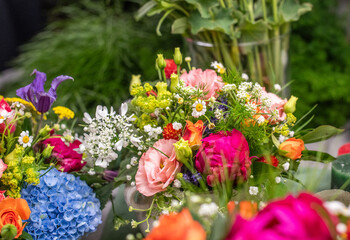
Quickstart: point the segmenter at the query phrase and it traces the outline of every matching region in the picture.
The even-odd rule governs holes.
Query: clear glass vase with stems
[[[217,61],[221,63],[227,68],[237,70],[248,75],[250,79],[264,86],[271,91],[275,84],[279,84],[284,87],[288,81],[288,61],[289,39],[290,35],[289,30],[281,33],[272,31],[268,34],[269,37],[261,40],[253,41],[245,41],[241,39],[228,40],[227,36],[221,33],[213,31],[204,32],[191,38],[186,38],[186,40],[192,60],[192,65],[201,68],[209,68],[212,61]],[[283,95],[287,94],[285,89]]]

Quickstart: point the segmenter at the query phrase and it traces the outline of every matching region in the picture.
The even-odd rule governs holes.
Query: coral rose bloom
[[[249,155],[249,148],[248,143],[243,135],[240,131],[234,129],[230,132],[225,132],[221,131],[210,135],[202,140],[202,144],[196,156],[195,165],[198,171],[207,175],[207,183],[212,186],[218,181],[221,182],[228,179],[233,181],[240,180],[238,181],[246,180],[248,175],[250,174],[250,169],[251,161]]]
[[[288,196],[285,199],[272,202],[256,215],[257,216],[250,221],[244,219],[240,216],[237,217],[226,240],[265,240],[269,239],[278,240],[328,240],[337,239],[331,234],[336,232],[335,228],[337,220],[334,216],[330,215],[324,207],[321,200],[307,193],[301,193],[298,197]]]
[[[188,209],[184,209],[179,213],[172,213],[168,215],[164,215],[160,217],[159,221],[159,225],[153,229],[150,233],[144,240],[206,240],[206,233],[202,227],[198,222],[194,221]]]
[[[18,199],[6,198],[0,202],[0,233],[2,229],[6,224],[11,224],[15,226],[17,230],[17,234],[15,238],[17,238],[21,235],[23,230],[26,224],[22,224],[22,220],[28,220],[31,212],[29,207],[27,201],[23,199]]]
[[[165,191],[167,186],[172,183],[176,176],[176,174],[180,172],[182,164],[176,160],[176,156],[175,151],[173,144],[177,142],[176,140],[172,139],[160,139],[152,146],[155,148],[149,148],[147,152],[143,154],[139,162],[139,167],[135,177],[136,185],[137,190],[142,194],[146,196],[151,196],[159,192]],[[164,153],[168,156],[166,156],[160,152]],[[161,152],[157,151],[160,150]]]
[[[282,155],[291,159],[294,160],[301,158],[302,154],[302,151],[305,150],[304,144],[303,140],[294,138],[290,138],[280,144],[279,149],[283,151],[285,151],[285,153],[282,153]]]
[[[199,89],[203,90],[203,92],[207,92],[206,96],[205,94],[205,99],[209,99],[211,97],[217,97],[219,91],[223,88],[224,84],[221,77],[217,75],[215,71],[210,69],[203,71],[200,69],[195,69],[181,75],[180,80],[181,78],[184,82],[186,86],[190,86]]]
[[[204,128],[203,121],[201,120],[197,121],[194,125],[191,121],[186,120],[186,125],[185,130],[183,135],[183,139],[188,141],[190,146],[194,146],[198,145],[198,147],[202,144],[201,139],[202,141],[202,133]]]

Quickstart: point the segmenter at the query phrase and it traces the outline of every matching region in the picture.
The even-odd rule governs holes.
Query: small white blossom
[[[290,131],[289,134],[290,137],[294,137],[295,132],[294,131]]]
[[[128,163],[126,166],[126,169],[130,169],[131,167],[130,163],[129,165]]]
[[[195,195],[190,197],[190,201],[194,203],[197,203],[201,201],[201,198],[199,196]]]
[[[209,217],[215,215],[217,213],[219,208],[218,207],[214,202],[210,202],[212,203],[205,203],[201,205],[198,211],[198,214],[201,216],[207,216]]]
[[[217,72],[222,74],[223,73],[224,73],[226,69],[224,68],[223,64],[216,61],[215,61],[211,63],[211,67],[213,67]]]
[[[259,191],[258,187],[254,186],[250,186],[249,190],[249,194],[252,195],[256,195],[260,192]]]
[[[172,125],[174,130],[178,130],[182,129],[182,124],[177,122],[176,122],[172,123]]]
[[[131,182],[130,184],[131,186],[135,186],[137,184],[135,182]]]
[[[26,131],[22,131],[20,135],[18,140],[19,144],[23,146],[24,147],[30,147],[33,140],[33,136],[29,136],[29,132],[27,129]]]
[[[92,167],[90,170],[89,168],[88,174],[91,175],[95,175],[96,173],[94,169]]]
[[[227,92],[235,90],[237,88],[235,84],[227,84],[223,86],[222,89],[223,92]]]
[[[131,181],[132,177],[129,175],[127,175],[126,178],[127,181]]]
[[[180,188],[181,186],[181,182],[177,179],[175,179],[173,183],[173,186],[177,188]]]
[[[265,118],[262,116],[260,116],[257,120],[257,121],[259,125],[264,123],[265,122]]]
[[[222,110],[218,109],[217,108],[214,112],[215,118],[219,120],[222,119],[223,115],[223,114]]]
[[[336,227],[337,232],[340,232],[338,233],[343,234],[347,232],[347,226],[343,223],[338,223]]]
[[[283,167],[285,171],[289,171],[288,170],[290,166],[290,163],[287,162],[283,164],[282,167]]]
[[[138,163],[138,158],[136,157],[132,157],[130,163],[132,166],[136,166]]]
[[[173,199],[171,202],[171,206],[174,207],[176,207],[180,206],[180,202],[177,200]]]
[[[247,80],[245,81],[249,80],[249,76],[245,73],[242,73],[241,77],[245,80]]]
[[[281,177],[276,176],[278,177],[275,178],[275,181],[278,185],[281,181]]]
[[[156,220],[152,223],[154,229],[155,228],[158,226],[159,226],[159,222],[160,221]]]
[[[282,143],[286,140],[288,139],[288,138],[282,135],[280,135],[279,138],[279,142]]]
[[[335,215],[342,215],[346,217],[349,217],[350,215],[350,209],[344,205],[344,203],[337,201],[328,201],[323,203],[324,207],[330,212]]]
[[[162,213],[162,215],[169,215],[169,211],[167,210],[163,210]]]
[[[274,89],[277,91],[281,91],[282,88],[281,87],[279,84],[274,84]]]

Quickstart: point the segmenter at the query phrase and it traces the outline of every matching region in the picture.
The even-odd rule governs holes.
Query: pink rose
[[[60,165],[60,169],[64,171],[65,172],[69,172],[78,171],[82,169],[82,167],[87,163],[82,160],[82,154],[77,153],[74,149],[77,149],[81,143],[79,140],[75,140],[73,143],[69,143],[68,146],[63,142],[61,138],[56,136],[55,138],[50,138],[43,141],[43,144],[47,145],[49,144],[54,147],[53,151],[52,152],[52,156],[53,160],[57,161],[57,164]]]
[[[205,94],[205,99],[209,99],[211,97],[217,97],[219,92],[224,85],[224,84],[221,77],[217,75],[215,71],[210,69],[203,71],[200,69],[197,69],[189,71],[189,73],[183,73],[180,78],[183,80],[186,86],[189,86],[203,90],[203,92],[207,92],[206,96]]]
[[[4,163],[2,159],[0,159],[0,179],[2,176],[3,172],[7,169],[7,165]]]
[[[143,154],[139,162],[139,167],[135,177],[137,190],[142,194],[146,196],[151,196],[159,192],[165,191],[167,186],[172,183],[176,176],[176,174],[180,172],[182,164],[178,162],[175,158],[175,152],[173,144],[177,142],[176,140],[172,139],[160,139],[154,144],[153,148],[149,148],[146,153]],[[160,152],[162,152],[166,154],[169,158],[164,155]]]
[[[3,134],[5,130],[6,126],[8,126],[7,130],[10,130],[10,134],[14,132],[16,128],[16,124],[14,123],[13,123],[10,125],[9,125],[15,116],[15,114],[12,110],[8,103],[3,99],[1,99],[0,104],[0,133]]]
[[[336,233],[335,227],[337,222],[336,217],[330,215],[324,207],[322,201],[312,195],[306,193],[302,193],[296,197],[290,195],[283,199],[272,202],[266,206],[263,210],[258,213],[256,217],[249,221],[244,219],[240,216],[237,217],[226,239],[227,240],[263,240],[267,239],[282,240],[292,240],[296,239],[301,240],[329,240],[336,239],[331,235]]]
[[[196,168],[198,171],[207,175],[207,183],[212,186],[218,181],[220,182],[225,180],[225,168],[229,172],[227,177],[231,180],[246,180],[248,175],[250,174],[250,169],[251,161],[249,157],[249,148],[248,143],[243,135],[240,131],[234,129],[230,132],[225,132],[221,131],[210,135],[202,140],[202,144],[196,156],[195,163]]]

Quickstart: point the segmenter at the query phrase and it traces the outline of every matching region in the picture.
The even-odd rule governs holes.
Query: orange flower
[[[158,226],[154,228],[144,240],[206,240],[206,233],[200,224],[192,219],[192,217],[188,209],[184,209],[179,213],[172,213],[168,215],[164,215],[160,217]]]
[[[279,149],[282,150],[281,156],[282,155],[291,159],[294,160],[301,158],[302,154],[302,151],[305,149],[303,140],[294,138],[292,138],[288,139],[279,145]]]
[[[190,146],[193,147],[198,147],[202,144],[201,140],[202,138],[202,134],[204,126],[203,125],[203,121],[201,120],[197,121],[194,125],[191,121],[186,120],[187,125],[186,123],[185,131],[183,135],[183,139],[186,140],[188,140]]]
[[[241,201],[239,204],[239,209],[236,209],[236,204],[233,202],[235,201],[230,201],[227,206],[229,214],[232,215],[234,215],[235,211],[236,210],[242,218],[248,220],[252,218],[256,215],[258,211],[258,207],[257,203],[252,202],[248,201]]]
[[[22,220],[28,220],[31,212],[30,209],[26,200],[22,199],[5,198],[5,199],[0,202],[0,233],[1,231],[3,226],[7,224],[11,224],[15,226],[17,230],[17,234],[15,238],[17,238],[21,235],[23,230],[26,224],[22,224]]]

